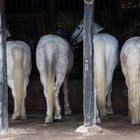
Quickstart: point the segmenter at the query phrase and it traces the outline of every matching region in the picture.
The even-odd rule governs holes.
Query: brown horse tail
[[[23,68],[24,70],[23,65],[23,61],[24,53],[23,48],[21,48],[15,47],[17,48],[13,48],[12,51],[12,55],[14,62],[13,69],[14,85],[15,91],[15,95],[13,95],[14,97],[15,103],[16,109],[17,107],[17,112],[21,113],[21,107],[23,96],[23,94],[24,90],[23,92],[24,81]],[[20,116],[22,114],[16,114]]]
[[[132,120],[132,124],[139,124],[140,122],[140,100],[139,87],[138,85],[140,81],[139,78],[140,78],[139,76],[140,64],[139,66],[140,58],[140,49],[138,47],[134,46],[132,46],[132,47],[128,49],[127,63],[128,71],[128,101],[129,113],[130,117]]]
[[[97,104],[99,111],[99,112],[101,119],[104,115],[105,117],[106,109],[105,111],[106,107],[106,98],[105,94],[106,80],[105,82],[106,78],[105,79],[106,75],[106,67],[105,52],[104,54],[105,50],[105,46],[104,48],[105,45],[103,40],[101,39],[99,39],[94,42],[94,73],[95,81],[94,79],[96,89],[97,97]]]
[[[47,96],[48,94],[47,98],[47,102],[49,103],[46,103],[50,106],[48,106],[51,113],[52,115],[54,111],[55,100],[54,89],[55,84],[54,86],[55,82],[55,66],[56,56],[56,52],[55,47],[50,45],[46,45],[46,67],[47,73],[46,73],[47,75],[46,76]]]

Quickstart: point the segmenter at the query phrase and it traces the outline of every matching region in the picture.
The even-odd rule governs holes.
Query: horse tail
[[[46,47],[46,51],[45,49],[46,53],[46,64],[47,62],[46,67],[47,72],[46,75],[47,73],[46,78],[47,96],[47,101],[49,106],[48,110],[49,109],[51,114],[53,114],[54,110],[55,100],[54,90],[55,82],[55,65],[56,61],[55,63],[56,59],[56,48],[54,46],[47,44]]]
[[[105,82],[106,78],[105,79],[106,74],[106,67],[105,52],[105,44],[103,40],[101,39],[99,39],[94,42],[94,73],[95,81],[94,79],[96,89],[97,97],[97,104],[99,111],[101,119],[104,115],[105,117],[106,100],[105,89],[106,85],[105,87],[106,80]]]
[[[139,74],[140,66],[139,61],[140,63],[140,49],[138,47],[134,46],[132,46],[132,47],[128,49],[127,63],[128,71],[128,100],[129,113],[130,117],[132,120],[132,124],[138,124],[140,121],[140,100],[139,87],[138,83],[139,85],[139,77],[140,79]]]
[[[19,112],[20,113],[21,113],[21,105],[23,97],[23,94],[24,90],[23,92],[24,86],[23,88],[24,84],[24,74],[23,76],[24,70],[23,65],[24,57],[24,53],[23,48],[16,47],[12,49],[12,57],[14,62],[12,63],[14,63],[13,66],[13,76],[14,80],[13,78],[14,82],[15,94],[14,96],[13,94],[15,102],[16,109],[17,107],[17,113]],[[18,114],[16,114],[20,116],[22,114]]]

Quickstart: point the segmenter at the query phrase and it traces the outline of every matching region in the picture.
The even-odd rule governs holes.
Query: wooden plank
[[[0,130],[3,130],[8,128],[8,99],[7,84],[7,80],[6,75],[7,77],[6,64],[6,47],[5,42],[6,44],[5,37],[4,26],[5,24],[4,19],[5,21],[4,16],[4,4],[1,0],[0,3]]]
[[[96,124],[96,108],[95,110],[96,101],[95,96],[93,90],[94,92],[93,81],[94,83],[93,76],[94,78],[93,69],[93,49],[93,35],[92,31],[93,23],[93,18],[94,12],[93,14],[94,8],[94,0],[85,0],[84,7],[84,28],[83,45],[84,46],[83,53],[84,57],[83,62],[83,73],[84,77],[83,82],[83,90],[84,104],[83,102],[84,110],[84,126],[87,127]]]

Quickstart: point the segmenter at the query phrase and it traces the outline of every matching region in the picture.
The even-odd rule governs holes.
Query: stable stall
[[[7,94],[6,73],[6,67],[5,26],[9,30],[12,35],[13,39],[23,40],[29,44],[31,48],[32,60],[32,71],[30,77],[30,82],[28,88],[28,92],[26,100],[26,107],[29,118],[31,114],[45,114],[45,99],[43,95],[43,88],[40,82],[39,74],[36,65],[35,54],[36,56],[36,47],[39,40],[42,35],[53,33],[57,27],[63,27],[67,34],[69,42],[71,37],[71,36],[79,22],[84,18],[84,33],[83,42],[73,47],[75,51],[75,61],[73,69],[70,74],[69,83],[69,96],[70,104],[73,114],[83,113],[84,125],[86,128],[91,126],[96,127],[96,96],[93,91],[94,91],[94,75],[93,71],[94,67],[93,62],[94,55],[93,42],[92,43],[93,35],[92,28],[94,28],[94,24],[93,19],[105,28],[105,32],[114,35],[118,39],[119,43],[119,53],[121,49],[124,42],[129,38],[140,34],[140,17],[139,13],[140,7],[140,2],[137,0],[113,0],[115,1],[109,0],[100,0],[96,1],[92,0],[86,0],[82,1],[78,0],[46,0],[7,0],[4,5],[3,1],[0,1],[0,8],[1,14],[0,27],[1,34],[0,39],[1,45],[2,43],[0,58],[0,104],[0,129],[2,130],[8,128],[8,109],[10,117],[13,110],[13,100],[10,89],[8,90],[9,94]],[[125,84],[125,80],[120,67],[120,63],[119,62],[115,70],[112,84],[113,86],[112,97],[111,95],[113,109],[115,114],[127,115],[128,107],[128,100],[127,89]],[[62,91],[61,90],[60,99],[62,110],[63,115],[64,109],[63,107],[64,103]]]

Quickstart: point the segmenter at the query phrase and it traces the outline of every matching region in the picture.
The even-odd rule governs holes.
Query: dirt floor
[[[86,140],[136,140],[140,140],[140,126],[136,126],[131,125],[126,116],[117,115],[113,116],[111,116],[107,119],[104,120],[100,126],[104,129],[100,132],[95,134],[83,134],[75,133],[75,129],[81,125],[83,124],[82,120],[82,115],[77,115],[67,116],[63,118],[62,122],[55,122],[51,124],[44,124],[43,116],[34,114],[31,114],[26,121],[20,121],[10,122],[10,126],[7,132],[1,132],[0,135],[0,140]]]

